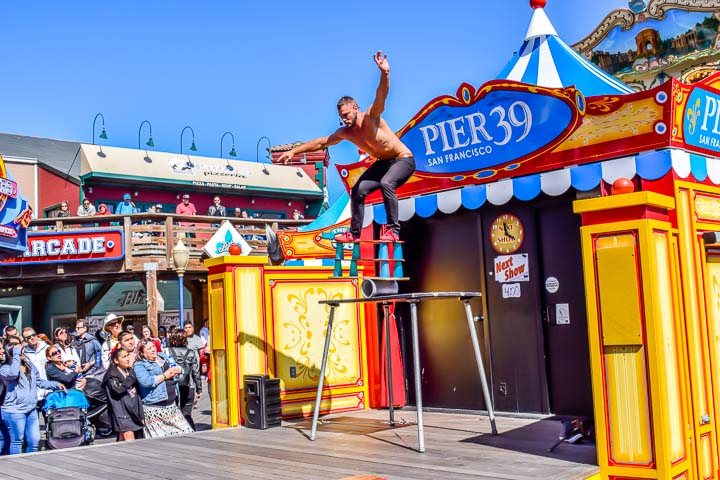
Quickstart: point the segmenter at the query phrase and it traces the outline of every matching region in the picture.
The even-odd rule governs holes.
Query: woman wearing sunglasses
[[[59,382],[67,389],[76,388],[82,390],[85,386],[86,382],[85,378],[77,379],[80,369],[79,362],[72,367],[68,366],[66,362],[62,360],[62,352],[57,345],[53,345],[46,350],[47,363],[46,364],[46,372],[48,380]]]
[[[64,386],[60,383],[43,379],[33,364],[25,358],[22,345],[16,345],[7,350],[4,364],[0,368],[0,378],[6,387],[6,394],[1,409],[2,419],[9,431],[10,437],[10,454],[17,454],[22,453],[23,444],[27,443],[26,452],[34,452],[39,450],[40,440],[40,432],[38,414],[36,409],[38,400],[37,388],[57,390],[65,390]]]
[[[54,345],[60,350],[63,362],[66,362],[66,366],[72,366],[73,363],[75,366],[80,365],[80,358],[77,351],[71,344],[70,335],[65,327],[57,327],[54,331],[54,336],[53,334]]]

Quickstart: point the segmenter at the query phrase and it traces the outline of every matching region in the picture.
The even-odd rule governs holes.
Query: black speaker
[[[281,425],[281,416],[280,379],[272,379],[266,375],[245,375],[243,379],[244,383],[244,416],[245,426],[249,428],[261,429],[265,429]]]

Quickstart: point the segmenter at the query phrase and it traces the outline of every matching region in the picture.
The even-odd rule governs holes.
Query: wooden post
[[[147,304],[147,322],[153,334],[157,335],[158,327],[158,310],[157,297],[158,299],[157,290],[157,269],[150,269],[146,271],[146,282]]]
[[[76,305],[77,319],[84,318],[86,315],[86,308],[85,301],[86,303],[85,288],[85,282],[78,282],[76,285]]]

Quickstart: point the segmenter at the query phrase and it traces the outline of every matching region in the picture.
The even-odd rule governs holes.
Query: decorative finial
[[[530,0],[530,5],[532,9],[543,8],[544,8],[546,4],[546,0]]]

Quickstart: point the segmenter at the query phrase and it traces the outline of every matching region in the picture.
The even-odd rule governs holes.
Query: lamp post
[[[184,320],[184,290],[183,279],[189,260],[190,253],[188,248],[184,245],[183,241],[179,239],[172,251],[173,262],[178,276],[179,292],[179,324],[180,328],[183,328]]]
[[[106,132],[104,120],[104,115],[103,117],[102,113],[97,113],[94,119],[93,124],[93,146],[95,143],[95,130],[96,122],[99,116],[102,120],[102,130],[100,136],[99,134],[99,138],[103,139],[107,139],[108,137]]]
[[[147,120],[145,120],[140,124],[138,132],[138,150],[142,149],[141,148],[141,131],[144,124],[147,123],[149,127],[150,133],[148,141],[147,140],[146,145],[150,147],[154,147],[155,146],[153,141],[152,132],[152,128],[151,123]]]
[[[181,133],[180,140],[180,153],[182,156],[183,150],[183,142],[182,142],[184,133],[188,128],[191,132],[192,136],[192,142],[190,147],[189,150],[195,152],[197,151],[197,149],[195,141],[195,136],[194,131],[190,125],[184,127]]]
[[[269,138],[265,136],[262,136],[258,141],[256,147],[256,162],[259,162],[259,146],[261,142],[263,139],[267,140],[268,144],[267,152],[268,152],[267,156],[266,157],[272,164],[272,158],[270,148],[271,150],[271,142]],[[271,174],[270,173],[264,165],[263,167],[263,173],[267,175]]]
[[[233,132],[227,131],[221,136],[220,149],[220,158],[223,158],[223,141],[226,135],[230,134],[232,141],[232,146],[230,152],[227,154],[232,157],[236,157],[235,141]],[[226,166],[228,170],[232,171],[234,168],[230,165],[228,161]]]

